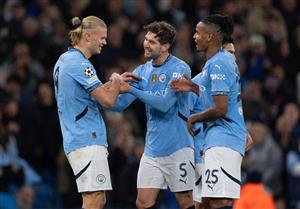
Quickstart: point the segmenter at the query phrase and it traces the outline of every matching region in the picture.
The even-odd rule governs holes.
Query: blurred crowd
[[[101,55],[95,56],[91,59],[102,82],[106,81],[112,72],[130,71],[143,62],[143,53],[144,25],[154,20],[166,20],[177,28],[176,42],[172,49],[172,53],[185,61],[191,66],[193,75],[198,74],[205,61],[200,53],[195,52],[195,44],[192,38],[197,22],[207,15],[214,13],[224,13],[232,16],[235,22],[233,38],[235,43],[237,61],[242,78],[242,94],[245,120],[254,141],[252,149],[246,153],[243,163],[243,181],[245,185],[255,176],[255,182],[262,185],[278,208],[300,208],[300,64],[300,2],[296,0],[197,0],[190,1],[176,0],[35,0],[0,0],[0,209],[17,208],[21,209],[42,208],[80,208],[81,198],[77,193],[74,177],[62,150],[62,141],[53,91],[52,69],[59,55],[70,46],[68,35],[71,26],[70,19],[75,16],[82,17],[94,15],[103,19],[108,25],[108,45],[104,47]],[[143,103],[135,102],[129,109],[122,113],[104,112],[107,124],[109,148],[110,152],[109,159],[114,191],[108,194],[108,208],[134,208],[136,195],[136,177],[140,158],[143,152],[145,128],[145,113]],[[171,195],[163,191],[159,198],[161,208],[177,208]]]

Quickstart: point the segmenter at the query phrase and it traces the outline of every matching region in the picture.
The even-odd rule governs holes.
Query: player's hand
[[[112,81],[111,83],[111,81],[108,81],[102,85],[107,89],[109,89],[111,86]]]
[[[193,115],[190,115],[187,122],[187,127],[189,132],[193,137],[195,135],[194,130],[195,120],[196,122],[195,118],[195,114],[191,114]]]
[[[121,74],[122,80],[126,82],[137,82],[142,79],[138,77],[138,76],[131,72],[123,72],[125,73]]]
[[[130,91],[132,87],[126,82],[122,80],[120,83],[120,93],[126,93]]]
[[[245,151],[248,151],[250,148],[251,150],[251,148],[253,144],[253,140],[249,132],[247,132],[246,143],[245,147]]]
[[[121,74],[120,76],[119,74],[114,72],[114,74],[113,72],[109,79],[110,81],[115,80],[122,80]]]
[[[192,91],[192,87],[193,83],[191,79],[185,74],[184,73],[183,78],[177,79],[172,80],[170,83],[170,87],[173,89],[177,92],[187,92]]]

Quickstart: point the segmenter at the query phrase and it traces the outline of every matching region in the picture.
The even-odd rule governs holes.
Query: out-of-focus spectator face
[[[287,117],[283,115],[284,116],[281,116],[277,119],[276,124],[276,129],[281,135],[286,136],[290,135],[293,129],[293,125],[290,119]]]
[[[265,40],[263,36],[259,34],[253,34],[255,35],[251,35],[249,39],[249,45],[251,49],[252,52],[256,54],[264,54],[266,51],[266,47]]]
[[[223,13],[230,16],[233,16],[238,13],[238,11],[237,2],[234,0],[229,0],[228,2],[227,0],[223,7]]]
[[[20,129],[20,125],[19,124],[15,119],[19,113],[19,107],[18,103],[14,100],[10,100],[4,107],[4,113],[6,117],[5,119],[6,125],[7,130],[9,134],[11,134],[15,135],[19,133]]]
[[[54,41],[57,41],[66,42],[67,36],[67,31],[66,26],[63,21],[59,20],[56,20],[52,22],[52,34],[54,37],[53,36]],[[59,39],[61,40],[58,40]]]
[[[38,90],[38,99],[40,103],[46,106],[52,106],[53,102],[54,102],[53,99],[53,91],[51,87],[48,83],[43,83],[39,85]]]
[[[275,94],[277,92],[281,85],[284,80],[285,74],[284,75],[284,70],[281,65],[276,65],[273,69],[273,70],[266,78],[264,82],[264,86],[267,91],[272,94]]]
[[[48,6],[46,10],[45,10],[42,15],[43,17],[41,18],[49,18],[51,20],[60,20],[62,19],[62,15],[60,11],[59,12],[59,8],[55,5],[52,5]]]
[[[248,38],[246,32],[245,34],[245,29],[240,25],[235,24],[234,27],[233,35],[232,36],[235,41],[236,45],[236,51],[239,53],[243,53],[247,51],[248,49]]]
[[[24,35],[29,38],[36,37],[34,36],[38,35],[39,31],[40,28],[39,23],[37,19],[33,17],[27,17],[23,22],[22,26],[22,30],[23,34]]]
[[[285,77],[285,71],[283,67],[284,66],[278,65],[276,65],[273,69],[273,75],[277,78],[280,83],[283,82],[283,81]]]
[[[138,0],[140,1],[135,1],[133,14],[135,19],[139,22],[141,23],[146,21],[151,18],[152,14],[151,8],[148,3],[148,1],[144,0]]]
[[[123,5],[122,6],[123,1],[121,0],[112,0],[108,1],[106,5],[107,5],[107,10],[111,16],[121,15],[120,14],[122,13],[122,9]]]
[[[18,116],[19,108],[18,103],[16,101],[12,100],[11,100],[4,106],[4,110],[5,114],[11,118],[14,118],[17,114]]]
[[[183,22],[185,23],[182,23],[179,27],[177,31],[177,38],[176,42],[178,42],[178,44],[187,45],[190,43],[190,39],[191,35],[190,30],[191,32],[190,24],[187,22]]]
[[[122,41],[123,39],[123,31],[118,25],[118,24],[114,23],[116,24],[112,24],[108,29],[108,43],[112,46],[117,48],[121,48],[123,43]]]
[[[28,186],[23,186],[17,193],[17,200],[18,204],[22,206],[22,208],[32,208],[33,203],[35,198],[35,193],[32,187]]]
[[[257,80],[251,80],[253,81],[249,81],[245,87],[242,95],[244,100],[253,102],[258,101],[261,99],[261,94],[262,88],[261,83]]]
[[[69,10],[70,16],[74,17],[77,16],[79,17],[82,16],[82,12],[84,12],[84,11],[88,5],[89,4],[89,0],[71,0],[73,1],[69,1],[69,8],[68,6]]]
[[[19,94],[21,90],[21,86],[20,82],[18,82],[14,80],[8,80],[5,84],[4,88],[5,88],[6,93],[10,94],[8,95]]]
[[[268,133],[268,129],[266,125],[262,123],[258,122],[253,122],[250,127],[249,130],[249,132],[252,137],[254,145],[257,144],[258,144],[264,140]]]
[[[17,43],[14,48],[14,53],[13,51],[14,57],[15,59],[19,59],[23,60],[31,58],[30,52],[30,48],[29,48],[28,44],[24,43]]]
[[[297,105],[298,104],[293,103],[289,103],[285,105],[283,114],[288,118],[289,118],[290,121],[291,119],[291,123],[296,124],[298,122],[299,118],[299,109]]]
[[[297,8],[297,0],[281,0],[281,4],[283,8],[285,11],[290,13],[294,12]]]
[[[9,14],[13,20],[20,21],[24,18],[26,14],[26,10],[24,6],[23,6],[21,1],[17,0],[8,0],[10,1],[6,1],[5,9]]]

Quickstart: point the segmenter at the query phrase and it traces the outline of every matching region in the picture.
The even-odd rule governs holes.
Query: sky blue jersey
[[[197,84],[199,87],[199,96],[193,93],[191,95],[191,103],[192,109],[191,113],[198,113],[203,111],[208,105],[206,101],[205,100],[206,97],[203,95],[207,92],[204,91],[205,89],[201,83],[201,78],[202,73],[200,73],[197,75],[192,79],[193,83]],[[202,151],[204,151],[205,137],[204,131],[203,128],[203,123],[201,122],[197,122],[194,127],[194,134],[195,132],[194,139],[194,143],[195,149],[194,147],[195,159],[195,163],[203,163],[203,159],[201,156]]]
[[[189,147],[193,148],[193,140],[186,127],[186,120],[190,113],[189,95],[188,93],[178,94],[174,90],[169,88],[170,81],[182,77],[185,72],[190,78],[191,74],[189,66],[183,61],[174,56],[170,55],[163,65],[159,66],[153,66],[152,61],[149,61],[144,64],[137,67],[134,71],[141,79],[139,82],[132,84],[132,90],[128,93],[119,96],[114,109],[120,111],[124,109],[137,98],[146,104],[147,128],[145,148],[144,154],[151,157],[157,157],[166,156],[184,147]]]
[[[67,153],[79,148],[91,145],[98,145],[107,146],[105,124],[98,108],[98,103],[91,94],[91,91],[103,84],[98,78],[95,69],[88,59],[78,50],[74,48],[70,48],[68,51],[61,55],[55,65],[53,73],[54,83],[59,117],[63,138],[64,151]]]
[[[205,142],[204,149],[206,150],[215,146],[222,146],[230,148],[242,154],[244,154],[246,139],[246,129],[244,121],[241,97],[240,93],[241,89],[240,84],[240,76],[237,65],[232,55],[224,49],[218,51],[211,57],[207,60],[202,72],[200,75],[202,84],[200,86],[205,93],[203,94],[205,103],[204,106],[205,109],[214,106],[213,95],[228,95],[228,111],[225,116],[210,122],[203,123],[203,127],[205,135]]]

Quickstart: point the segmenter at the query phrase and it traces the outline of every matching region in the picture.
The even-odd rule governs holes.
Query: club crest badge
[[[103,174],[99,174],[98,176],[97,174],[96,181],[100,184],[104,184],[106,182],[106,178]]]
[[[152,74],[151,76],[151,80],[153,84],[157,82],[158,75],[156,74]]]
[[[159,79],[160,83],[164,83],[166,80],[166,74],[161,74],[160,76],[159,74]]]
[[[90,78],[91,77],[95,74],[94,73],[92,69],[90,68],[92,67],[86,67],[84,70],[85,75]]]

